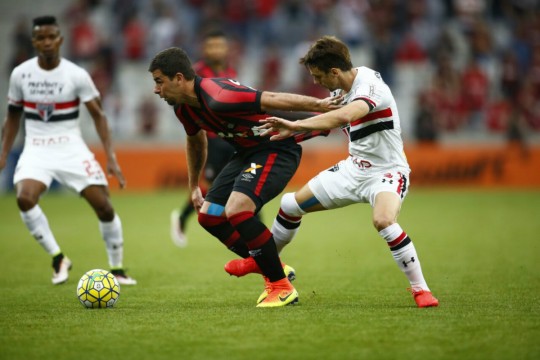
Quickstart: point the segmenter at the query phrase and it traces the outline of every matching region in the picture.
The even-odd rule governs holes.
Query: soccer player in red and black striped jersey
[[[224,32],[218,29],[212,29],[205,34],[202,43],[202,59],[196,62],[193,67],[197,75],[206,78],[220,78],[237,79],[237,72],[229,63],[229,45],[228,40]],[[204,183],[201,181],[201,187],[202,195],[206,197],[207,188],[212,184],[214,180],[234,153],[234,148],[228,143],[211,131],[206,131],[208,143],[207,159],[203,171]],[[192,201],[188,199],[181,209],[175,209],[171,212],[170,221],[170,232],[171,238],[174,244],[180,247],[187,246],[186,224],[188,219],[195,211]]]
[[[263,205],[281,193],[294,174],[299,164],[302,150],[294,137],[273,143],[266,137],[259,136],[259,121],[269,116],[266,112],[272,110],[305,111],[324,112],[336,108],[337,99],[333,98],[320,99],[293,94],[259,91],[227,78],[202,78],[197,76],[186,53],[181,48],[169,48],[158,53],[151,62],[149,68],[155,83],[154,92],[174,107],[175,114],[182,124],[187,134],[188,181],[192,200],[199,214],[199,223],[210,233],[216,237],[228,248],[243,258],[253,257],[265,278],[265,296],[260,297],[257,307],[273,307],[287,305],[298,301],[298,294],[285,274],[271,232],[255,215]],[[237,151],[216,179],[205,198],[201,194],[199,179],[207,157],[207,144],[206,131],[212,131],[232,145]],[[310,136],[303,136],[300,141]]]

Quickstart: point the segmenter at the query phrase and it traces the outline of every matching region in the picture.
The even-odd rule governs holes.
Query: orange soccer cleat
[[[264,291],[268,290],[268,294],[256,307],[279,307],[294,304],[298,302],[299,298],[298,293],[287,278],[282,279],[274,282],[267,282],[268,288]]]
[[[439,303],[438,299],[434,297],[430,291],[422,290],[407,289],[411,292],[413,296],[416,303],[419,308],[430,307],[435,307],[439,305]]]

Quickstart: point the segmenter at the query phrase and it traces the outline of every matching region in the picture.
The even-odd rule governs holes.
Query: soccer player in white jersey
[[[60,48],[64,39],[54,16],[43,16],[33,19],[32,40],[37,56],[16,67],[11,74],[8,95],[8,109],[2,132],[2,146],[0,154],[0,172],[5,166],[7,157],[18,131],[21,117],[24,113],[26,132],[24,150],[17,164],[14,177],[17,201],[21,217],[31,234],[52,258],[53,271],[52,284],[60,284],[67,281],[72,264],[71,260],[63,254],[49,226],[47,218],[38,204],[41,195],[46,192],[53,179],[79,193],[93,208],[99,220],[99,227],[106,246],[111,271],[122,285],[133,285],[137,282],[125,273],[123,266],[123,238],[120,218],[115,212],[109,199],[107,179],[100,166],[83,140],[79,123],[79,104],[84,103],[94,121],[96,129],[107,155],[107,171],[118,179],[120,186],[124,187],[125,181],[114,154],[106,117],[102,109],[98,92],[88,73],[80,67],[60,56]]]
[[[438,306],[438,301],[432,294],[424,278],[417,253],[410,238],[397,222],[397,218],[408,189],[410,169],[404,153],[397,107],[391,91],[378,72],[366,67],[353,68],[347,46],[335,37],[325,36],[315,42],[300,61],[310,72],[315,82],[330,90],[334,94],[343,94],[342,108],[295,122],[275,117],[262,120],[263,136],[271,136],[271,140],[279,140],[299,132],[340,128],[349,136],[349,156],[331,168],[321,172],[295,193],[287,193],[282,197],[280,210],[271,229],[279,252],[290,242],[298,230],[302,215],[311,212],[339,208],[357,203],[369,203],[373,208],[372,222],[379,234],[386,242],[395,261],[410,283],[410,290],[418,307]],[[251,258],[230,261],[226,266],[226,270],[233,275],[241,276],[258,270]]]

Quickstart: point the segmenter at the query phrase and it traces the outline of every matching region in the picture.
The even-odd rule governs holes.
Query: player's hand
[[[191,197],[192,203],[197,213],[199,213],[202,206],[204,202],[204,198],[201,190],[198,186],[192,190]]]
[[[107,163],[107,173],[109,177],[112,176],[116,177],[119,183],[121,189],[125,188],[126,184],[126,181],[117,161],[116,162],[116,158],[111,158]]]
[[[295,126],[294,122],[286,120],[281,118],[275,117],[270,117],[258,121],[264,125],[257,127],[258,130],[262,130],[259,136],[270,136],[270,140],[275,141],[284,139],[289,137],[293,135]]]
[[[335,96],[327,97],[327,98],[319,100],[319,105],[321,113],[322,112],[327,112],[329,111],[338,109],[342,107],[343,96],[341,95],[337,95]]]

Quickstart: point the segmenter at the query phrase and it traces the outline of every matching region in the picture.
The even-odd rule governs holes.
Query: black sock
[[[249,251],[247,246],[239,234],[227,219],[222,217],[200,213],[198,219],[201,226],[207,231],[219,240],[231,251],[243,258],[246,258],[250,256]]]
[[[246,239],[246,243],[250,254],[254,259],[264,275],[272,282],[285,278],[285,276],[273,238],[271,233],[265,225],[253,215],[253,212],[242,212],[230,217],[230,222],[238,232],[243,239]]]

